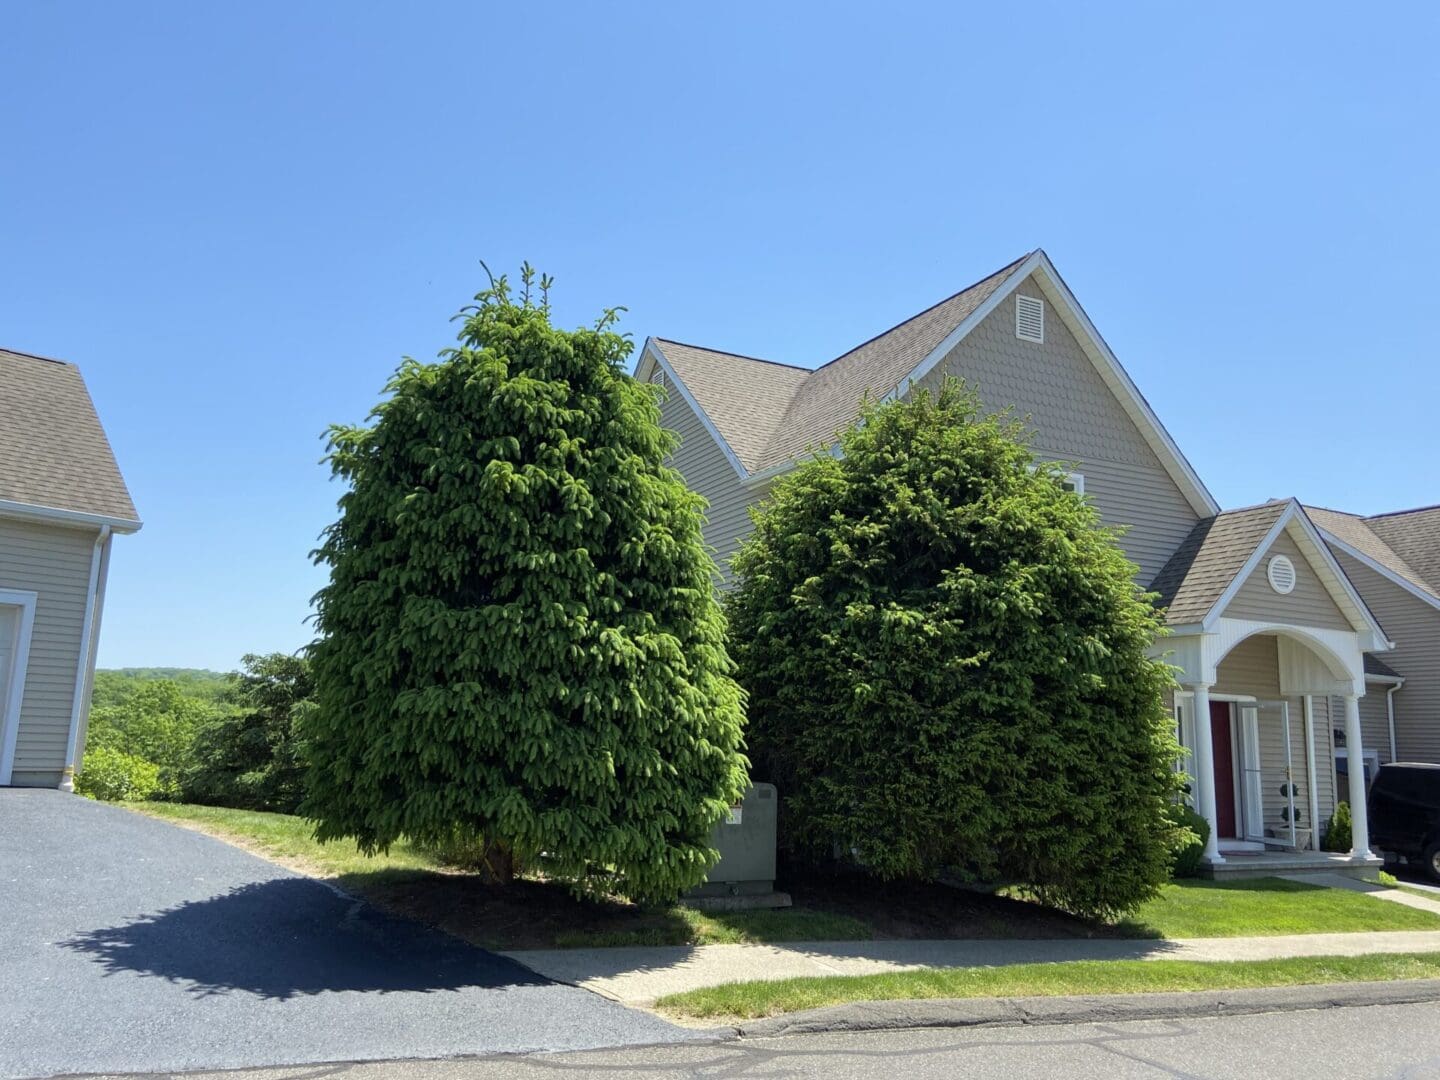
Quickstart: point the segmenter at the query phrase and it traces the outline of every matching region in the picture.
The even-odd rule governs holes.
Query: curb
[[[1117,995],[914,1000],[859,1003],[828,1007],[740,1024],[731,1029],[741,1038],[765,1038],[835,1032],[866,1032],[929,1028],[1004,1027],[1176,1019],[1197,1019],[1273,1012],[1419,1003],[1440,1001],[1440,979],[1354,983],[1210,991]]]

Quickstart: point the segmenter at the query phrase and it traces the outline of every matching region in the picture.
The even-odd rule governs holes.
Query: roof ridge
[[[1226,515],[1247,512],[1273,507],[1282,507],[1292,502],[1300,503],[1298,499],[1292,498],[1272,499],[1257,503],[1233,508],[1223,508],[1213,517],[1218,517]],[[1303,510],[1303,504],[1299,504]]]
[[[985,275],[968,285],[945,297],[865,340],[812,370],[818,372],[842,360],[878,340],[992,279],[1013,270],[1041,249],[1038,248],[1024,254],[997,270]]]
[[[1302,502],[1302,506],[1307,510],[1315,509],[1348,517],[1362,522],[1366,520],[1364,515],[1357,514],[1353,512],[1322,505]]]
[[[0,353],[68,366],[75,366],[73,362],[59,358],[32,353],[3,346],[0,346]]]
[[[817,369],[807,368],[799,365],[766,359],[719,349],[688,342],[654,336],[653,340],[666,343],[745,360],[811,373]]]
[[[1401,510],[1391,511],[1365,516],[1360,516],[1360,520],[1367,522],[1379,518],[1387,518],[1431,511],[1440,510],[1440,503],[1431,505]]]

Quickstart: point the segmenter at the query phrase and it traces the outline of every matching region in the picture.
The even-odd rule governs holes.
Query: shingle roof
[[[1435,507],[1376,516],[1368,518],[1324,508],[1306,506],[1305,510],[1317,526],[1345,544],[1365,555],[1416,587],[1440,599],[1440,508]]]
[[[1171,626],[1199,622],[1207,615],[1289,504],[1280,501],[1249,508],[1225,512],[1199,522],[1149,586],[1150,590],[1159,594],[1158,604],[1167,609],[1166,620]]]
[[[749,473],[758,472],[792,460],[809,450],[832,442],[837,432],[853,425],[859,414],[859,403],[867,393],[876,398],[890,393],[952,331],[997,291],[1030,252],[994,273],[872,339],[813,370],[657,339],[655,343]]]
[[[744,466],[751,473],[763,468],[766,445],[780,424],[798,389],[813,372],[806,369],[656,338],[655,344]]]
[[[88,513],[138,522],[136,511],[78,368],[73,364],[0,349],[0,499],[35,506]]]
[[[1367,517],[1365,522],[1369,529],[1404,561],[1422,579],[1429,592],[1440,598],[1440,505]]]
[[[1366,653],[1363,657],[1364,672],[1368,675],[1376,675],[1394,678],[1400,678],[1400,674],[1372,654]]]

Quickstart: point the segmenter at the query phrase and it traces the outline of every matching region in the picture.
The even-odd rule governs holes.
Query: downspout
[[[103,604],[104,585],[107,577],[112,534],[110,525],[103,525],[97,535],[92,553],[81,639],[72,702],[72,712],[65,760],[60,789],[69,792],[74,792],[74,776],[88,721],[88,713],[98,638],[98,626]]]
[[[1390,758],[1392,762],[1399,760],[1397,745],[1393,694],[1403,686],[1403,681],[1393,684],[1388,688],[1386,696],[1388,729],[1390,752]]]

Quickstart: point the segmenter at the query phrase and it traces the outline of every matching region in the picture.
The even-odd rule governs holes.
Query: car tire
[[[1440,842],[1435,842],[1426,847],[1421,860],[1421,868],[1432,880],[1440,882]]]

